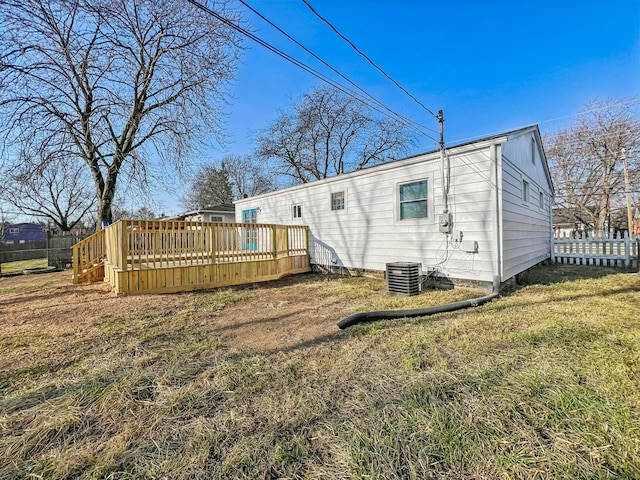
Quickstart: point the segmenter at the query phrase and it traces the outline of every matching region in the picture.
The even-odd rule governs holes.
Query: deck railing
[[[179,264],[183,266],[274,259],[292,255],[303,255],[307,253],[307,226],[290,226],[263,224],[214,223],[210,222],[121,220],[105,229],[105,256],[112,265],[122,270],[152,269],[171,264]]]
[[[74,283],[80,283],[86,281],[94,281],[104,276],[103,261],[106,255],[105,248],[105,231],[101,230],[75,244],[72,248],[72,262],[74,273],[73,279]]]

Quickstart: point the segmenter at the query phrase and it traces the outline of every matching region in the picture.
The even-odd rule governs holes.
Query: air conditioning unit
[[[419,294],[420,290],[421,263],[400,262],[386,263],[386,269],[387,289],[389,293],[411,296]]]

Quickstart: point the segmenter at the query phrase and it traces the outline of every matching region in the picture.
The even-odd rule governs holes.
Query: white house
[[[190,211],[169,218],[190,221],[219,222],[235,222],[235,209],[233,205],[229,204],[221,204],[217,205]]]
[[[354,172],[236,201],[236,220],[243,223],[307,224],[309,229],[311,263],[328,267],[345,267],[349,269],[383,270],[389,262],[420,262],[423,272],[458,280],[492,282],[497,275],[502,282],[550,257],[552,230],[552,209],[554,191],[538,127],[535,125],[445,149],[446,155],[433,151]]]

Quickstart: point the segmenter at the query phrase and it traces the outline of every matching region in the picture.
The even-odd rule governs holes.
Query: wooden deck
[[[166,293],[203,289],[273,280],[291,274],[310,271],[307,226],[298,226],[173,221],[145,221],[121,220],[75,245],[73,251],[74,283],[104,280],[109,282],[118,294]]]

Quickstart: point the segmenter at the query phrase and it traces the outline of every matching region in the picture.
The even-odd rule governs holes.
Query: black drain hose
[[[341,330],[359,323],[390,319],[407,318],[429,316],[434,314],[448,312],[482,305],[498,297],[499,293],[500,283],[499,277],[495,277],[493,284],[493,292],[488,295],[472,299],[466,300],[430,307],[418,309],[402,310],[375,311],[358,313],[345,318],[337,324]]]

